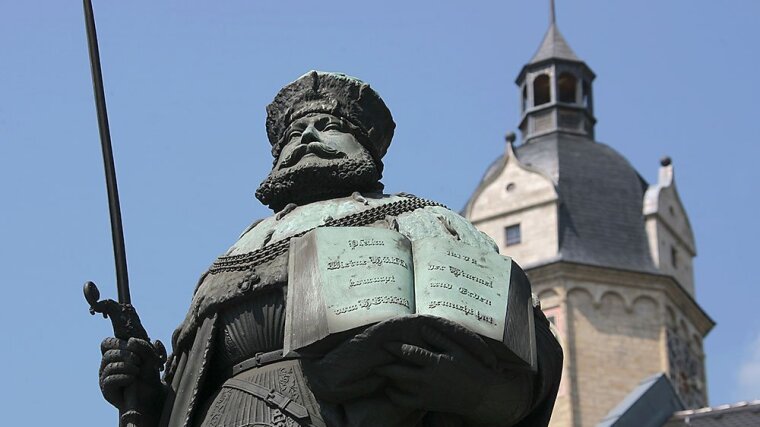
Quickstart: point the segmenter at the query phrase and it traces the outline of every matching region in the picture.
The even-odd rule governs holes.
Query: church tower
[[[687,214],[676,189],[672,160],[662,160],[657,183],[649,185],[624,157],[608,146],[595,140],[592,84],[595,76],[590,67],[575,54],[557,27],[552,0],[550,25],[536,54],[521,70],[516,80],[521,95],[520,144],[516,146],[514,133],[508,136],[504,153],[490,166],[463,211],[465,217],[496,241],[502,254],[513,257],[527,272],[545,313],[556,328],[566,356],[563,377],[551,424],[555,427],[590,427],[598,424],[645,379],[665,372],[685,408],[697,408],[707,405],[702,339],[715,324],[695,301],[692,261],[697,252]]]

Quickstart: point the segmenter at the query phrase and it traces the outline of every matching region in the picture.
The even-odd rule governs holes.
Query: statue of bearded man
[[[286,296],[288,288],[288,240],[320,226],[361,226],[390,228],[413,240],[429,237],[444,237],[490,251],[497,251],[494,242],[459,215],[434,202],[405,194],[383,195],[382,160],[390,144],[396,124],[380,96],[363,81],[341,74],[312,71],[282,89],[268,108],[267,131],[274,158],[273,169],[257,190],[256,197],[276,214],[252,224],[226,254],[217,259],[199,281],[187,317],[173,335],[173,352],[161,381],[154,351],[148,341],[105,339],[99,383],[107,400],[123,410],[125,388],[134,386],[139,392],[137,406],[147,427],[224,427],[305,426],[344,427],[547,426],[561,375],[562,352],[539,308],[533,308],[538,371],[525,370],[503,362],[481,337],[452,322],[429,316],[404,316],[371,325],[315,357],[303,358],[283,353]],[[523,271],[514,265],[512,273],[524,277]]]

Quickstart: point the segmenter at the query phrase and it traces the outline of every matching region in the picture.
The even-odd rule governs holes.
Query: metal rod
[[[83,0],[92,77],[94,95],[96,106],[105,172],[115,264],[115,268],[119,302],[125,304],[131,304],[128,279],[126,255],[120,206],[107,112],[98,45],[94,16],[91,0]]]
[[[552,25],[556,24],[556,17],[555,4],[555,0],[550,0],[550,25]]]

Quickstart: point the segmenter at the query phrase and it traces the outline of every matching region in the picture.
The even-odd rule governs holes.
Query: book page
[[[410,242],[402,235],[392,230],[368,227],[336,227],[317,229],[317,246],[318,268],[322,277],[324,298],[330,332],[335,333],[402,315],[414,313],[414,304],[413,265]]]
[[[415,267],[416,307],[417,313],[435,315],[458,323],[479,334],[499,341],[503,339],[504,333],[512,260],[495,252],[473,247],[449,238],[428,238],[412,242]]]

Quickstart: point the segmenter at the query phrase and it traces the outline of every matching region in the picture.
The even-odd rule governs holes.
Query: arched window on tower
[[[567,72],[564,72],[559,75],[558,83],[559,95],[559,101],[567,103],[576,103],[577,80],[575,76]]]
[[[550,102],[551,98],[550,87],[550,77],[546,74],[542,74],[533,79],[533,91],[534,101],[533,105],[536,106],[542,105]]]
[[[582,105],[588,109],[591,110],[591,88],[589,83],[588,82],[584,80],[582,84]]]
[[[526,109],[527,105],[528,92],[527,94],[527,84],[523,85],[522,89],[521,102],[521,106],[523,113]]]

